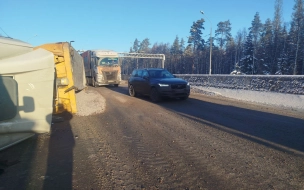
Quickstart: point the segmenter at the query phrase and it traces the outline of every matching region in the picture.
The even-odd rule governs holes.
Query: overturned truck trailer
[[[42,45],[34,48],[29,44],[15,39],[0,37],[0,150],[4,149],[12,145],[28,138],[32,136],[36,133],[44,133],[50,131],[53,114],[57,114],[66,111],[72,113],[77,113],[76,97],[75,93],[79,92],[86,87],[83,60],[76,50],[66,42]]]
[[[32,136],[36,133],[42,133],[49,132],[52,120],[53,104],[52,100],[53,98],[54,72],[55,74],[54,63],[54,57],[52,53],[43,49],[38,49],[34,50],[30,44],[9,38],[0,37],[0,150],[19,142]]]

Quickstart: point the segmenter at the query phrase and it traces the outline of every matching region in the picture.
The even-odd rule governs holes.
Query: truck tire
[[[95,78],[92,78],[92,86],[96,88],[97,86],[97,82],[96,84]]]

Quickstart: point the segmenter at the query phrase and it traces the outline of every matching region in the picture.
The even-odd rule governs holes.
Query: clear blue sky
[[[168,43],[172,44],[176,36],[187,41],[191,25],[200,18],[205,18],[205,29],[202,33],[206,40],[210,31],[210,24],[209,19],[212,23],[213,35],[219,21],[225,21],[229,19],[232,25],[232,33],[233,38],[239,30],[250,27],[253,19],[256,12],[259,12],[262,23],[268,18],[273,19],[274,15],[274,4],[275,0],[86,0],[84,1],[76,0],[0,0],[0,34],[4,36],[8,35],[13,38],[28,42],[34,46],[50,43],[76,41],[71,44],[76,50],[99,49],[109,49],[120,52],[128,52],[136,37],[140,41],[146,38],[150,39],[151,46],[155,43]],[[284,22],[290,22],[294,4],[294,0],[283,0],[283,18]],[[199,11],[203,10],[208,19]]]

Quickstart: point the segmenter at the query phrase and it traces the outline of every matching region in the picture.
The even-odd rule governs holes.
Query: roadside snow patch
[[[263,104],[284,107],[289,108],[293,108],[297,109],[304,110],[304,95],[299,95],[283,93],[269,92],[253,91],[247,90],[229,89],[221,88],[223,89],[211,87],[206,88],[206,87],[195,86],[193,87],[192,88],[193,92],[202,93],[208,95],[217,95],[238,100],[258,103],[262,103]]]

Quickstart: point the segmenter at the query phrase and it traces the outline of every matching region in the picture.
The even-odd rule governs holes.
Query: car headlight
[[[190,83],[188,81],[187,86],[190,86]]]
[[[104,80],[104,76],[101,74],[97,74],[97,79],[100,80]]]
[[[159,83],[158,85],[161,87],[168,87],[169,85],[170,84],[165,84]]]

